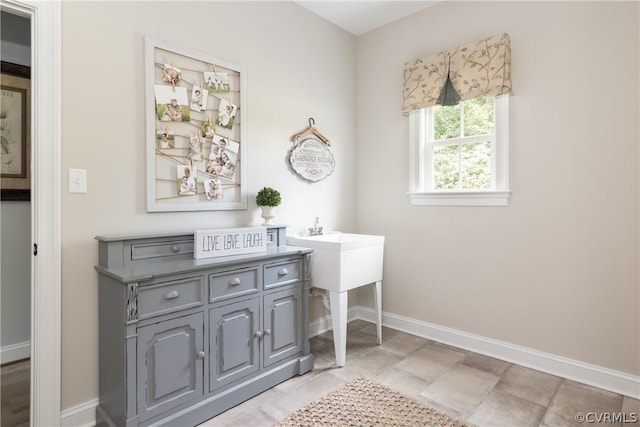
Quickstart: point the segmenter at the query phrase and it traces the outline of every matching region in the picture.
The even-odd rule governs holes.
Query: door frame
[[[31,343],[30,426],[59,426],[61,421],[61,235],[61,45],[61,1],[2,0],[2,9],[31,19],[31,120],[31,168],[32,172],[31,191],[31,243],[37,245],[37,256],[32,256],[31,267]]]

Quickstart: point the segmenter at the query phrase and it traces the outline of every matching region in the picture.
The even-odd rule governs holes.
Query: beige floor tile
[[[450,368],[458,363],[466,354],[462,352],[457,352],[433,343],[429,343],[424,346],[396,365],[397,368],[404,370],[429,382],[432,381],[444,373]]]
[[[639,420],[638,423],[640,423],[640,400],[631,398],[624,395],[623,402],[622,411],[626,414],[630,415],[635,413],[635,418]],[[632,417],[628,417],[629,419]]]
[[[362,374],[369,376],[371,378],[378,375],[386,369],[391,368],[403,360],[403,357],[395,353],[383,349],[378,346],[368,351],[363,352],[358,355],[353,357],[349,362],[349,365],[361,370]]]
[[[519,398],[544,407],[548,406],[561,381],[558,377],[517,365],[512,365],[504,374],[496,389],[509,393]]]
[[[373,324],[359,319],[357,319],[347,323],[347,337],[351,333],[356,332]],[[333,332],[334,331],[330,330],[320,335],[321,336],[333,342]]]
[[[542,423],[543,426],[578,426],[593,423],[578,422],[576,419],[577,414],[588,414],[619,413],[622,409],[622,397],[618,395],[587,386],[577,384],[570,381],[562,381],[557,391],[548,408]]]
[[[314,362],[313,371],[318,371],[320,372],[335,368],[336,367],[335,363],[335,359],[333,353],[329,353],[330,358],[325,357],[320,354],[314,354]]]
[[[276,388],[272,388],[236,406],[229,409],[206,422],[200,425],[203,427],[216,427],[223,426],[235,419],[250,412],[257,410],[263,403],[268,401],[272,398],[276,398],[282,395]]]
[[[374,378],[376,381],[393,389],[410,396],[415,397],[419,396],[422,391],[426,389],[429,384],[430,383],[410,373],[399,369],[392,368],[384,371]]]
[[[354,379],[362,375],[373,378],[384,370],[392,366],[402,360],[401,356],[383,349],[379,346],[374,345],[352,356],[347,358],[347,362],[345,366],[339,367],[335,364],[335,360],[331,360],[331,367],[327,370],[331,370],[331,373],[347,381]]]
[[[340,378],[345,381],[350,381],[357,378],[363,374],[363,370],[360,368],[349,362],[345,366],[339,367],[334,364],[331,371],[332,375],[334,375]]]
[[[347,357],[352,357],[358,354],[363,351],[367,350],[377,345],[377,341],[375,336],[361,332],[362,331],[357,331],[347,335]]]
[[[432,341],[433,345],[434,345],[454,351],[466,354],[470,354],[473,353],[467,350],[450,345],[449,344]]]
[[[623,421],[623,425],[640,425],[640,400],[624,396],[623,399],[622,411]]]
[[[303,385],[303,383],[320,374],[326,370],[317,369],[315,365],[313,370],[304,374],[304,375],[295,376],[275,386],[274,389],[283,394],[294,388],[298,387]],[[314,358],[314,362],[316,361]]]
[[[456,365],[431,383],[421,394],[431,401],[438,402],[455,409],[460,412],[469,415],[474,411],[495,385],[499,381],[500,377],[463,365]]]
[[[565,379],[564,382],[568,385],[599,393],[612,398],[617,399],[622,399],[621,395],[613,392],[602,389],[582,383],[576,382],[571,380]]]
[[[347,332],[353,332],[369,326],[373,324],[373,323],[365,321],[360,319],[358,319],[348,322],[347,327]]]
[[[259,409],[253,411],[245,413],[238,417],[225,424],[224,423],[224,427],[268,427],[273,425],[279,421],[275,419],[268,414],[264,412]]]
[[[510,365],[510,363],[497,359],[479,354],[475,353],[468,353],[460,362],[461,364],[487,372],[496,375],[501,376],[507,369]]]
[[[423,347],[431,341],[426,339],[402,332],[398,332],[393,336],[383,340],[382,347],[383,348],[406,357]]]
[[[311,353],[316,354],[316,353],[324,350],[328,347],[333,347],[333,342],[329,339],[324,336],[317,336],[310,339],[310,347]]]
[[[510,394],[497,390],[493,390],[481,403],[468,421],[477,425],[482,426],[502,427],[513,426],[523,427],[539,425],[545,413],[546,408],[519,399]]]
[[[375,323],[368,323],[368,325],[358,330],[358,332],[368,334],[373,336],[377,338],[377,327]],[[390,339],[396,335],[401,332],[382,326],[382,335],[383,341]]]
[[[357,330],[353,332],[347,333],[346,357],[349,359],[372,347],[377,345],[376,336],[371,335]],[[313,354],[316,355],[335,361],[335,348],[332,340],[330,345],[324,346],[316,350]],[[326,338],[326,334],[322,336]]]
[[[306,381],[299,386],[266,401],[261,406],[261,410],[276,420],[280,420],[309,403],[338,388],[346,382],[346,381],[328,371],[315,376],[308,381]]]

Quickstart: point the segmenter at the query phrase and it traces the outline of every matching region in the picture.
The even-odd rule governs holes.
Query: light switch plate
[[[69,169],[69,193],[87,193],[87,171],[84,169]]]

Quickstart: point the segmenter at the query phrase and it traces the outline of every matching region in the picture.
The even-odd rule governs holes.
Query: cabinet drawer
[[[142,319],[163,314],[195,307],[203,304],[204,298],[204,281],[202,276],[197,277],[193,277],[162,283],[155,285],[140,287],[138,300],[139,318]]]
[[[302,279],[302,267],[301,260],[293,260],[295,261],[290,261],[267,265],[264,267],[265,271],[265,289],[297,282]]]
[[[181,255],[193,255],[194,245],[193,240],[185,240],[183,241],[162,241],[146,243],[132,244],[131,247],[131,260],[133,261],[154,258],[167,257]]]
[[[259,266],[218,273],[209,274],[209,302],[211,303],[231,297],[258,292],[261,281],[261,276]]]

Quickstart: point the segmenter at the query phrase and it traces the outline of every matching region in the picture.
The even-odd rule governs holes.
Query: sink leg
[[[331,312],[336,362],[337,366],[341,367],[345,365],[346,361],[346,342],[347,320],[348,292],[338,292],[330,291],[330,298]]]
[[[374,302],[376,314],[377,341],[378,344],[382,344],[382,311],[381,307],[382,299],[382,286],[381,281],[376,281],[374,288]]]

